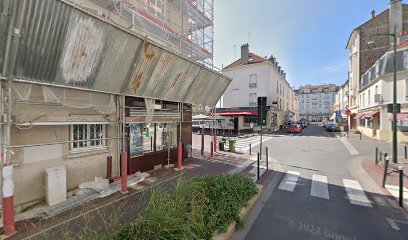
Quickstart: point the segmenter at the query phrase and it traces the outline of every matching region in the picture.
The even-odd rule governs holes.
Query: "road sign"
[[[346,111],[346,115],[349,116],[351,115],[351,110],[347,109]]]
[[[291,120],[294,119],[294,114],[290,114],[290,118]]]

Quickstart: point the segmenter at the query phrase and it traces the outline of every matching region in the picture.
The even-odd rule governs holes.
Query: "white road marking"
[[[343,183],[347,193],[349,199],[351,204],[359,205],[361,206],[372,207],[372,206],[365,193],[358,182],[354,180],[343,179]]]
[[[256,146],[260,145],[260,137],[258,136],[255,137],[250,139],[242,143],[245,144],[246,145],[241,145],[242,144],[240,143],[239,143],[241,146],[240,149],[240,150],[245,151],[249,151],[249,144],[251,141],[251,147],[254,148]],[[273,138],[271,137],[266,137],[264,136],[262,140],[263,143]],[[238,145],[238,141],[237,143]]]
[[[347,150],[348,150],[351,155],[358,155],[359,153],[347,140],[343,138],[339,138],[339,139],[343,144]]]
[[[399,231],[400,230],[398,226],[393,219],[387,218],[386,219],[391,226],[394,230]]]
[[[297,181],[300,174],[299,172],[289,171],[288,171],[278,188],[282,190],[284,190],[288,191],[293,192],[296,186]]]
[[[309,193],[313,196],[322,198],[327,199],[329,199],[328,183],[327,178],[328,177],[320,175],[314,174],[313,173],[312,182],[311,193]]]
[[[399,200],[399,186],[393,185],[385,185],[385,187],[392,195],[398,202]],[[408,190],[405,186],[403,189],[403,204],[406,206],[408,206]]]

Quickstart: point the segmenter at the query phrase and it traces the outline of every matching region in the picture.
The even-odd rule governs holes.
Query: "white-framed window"
[[[368,98],[367,96],[368,100],[368,107],[371,103],[371,93],[369,89],[368,91]]]
[[[72,124],[71,127],[71,150],[73,151],[90,150],[104,148],[106,147],[105,134],[105,124]]]
[[[249,96],[249,106],[257,106],[257,94],[255,93],[250,93]]]
[[[250,78],[249,81],[249,88],[257,88],[257,74],[252,74],[248,77]]]

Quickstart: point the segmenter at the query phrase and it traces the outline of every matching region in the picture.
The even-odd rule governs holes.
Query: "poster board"
[[[131,123],[130,126],[130,131],[129,135],[130,139],[130,157],[134,157],[141,156],[144,154],[143,147],[143,137],[142,124],[136,123]]]

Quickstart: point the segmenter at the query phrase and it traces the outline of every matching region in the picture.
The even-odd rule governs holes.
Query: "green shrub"
[[[167,191],[162,188],[157,188],[153,190],[149,201],[146,208],[139,218],[134,223],[127,225],[118,232],[109,237],[109,239],[144,239],[148,240],[153,239],[211,239],[215,232],[225,232],[231,223],[236,222],[238,226],[242,226],[243,222],[239,216],[240,210],[247,205],[249,201],[257,192],[256,186],[250,178],[239,175],[219,175],[215,176],[202,176],[191,179],[180,179],[174,191]]]

